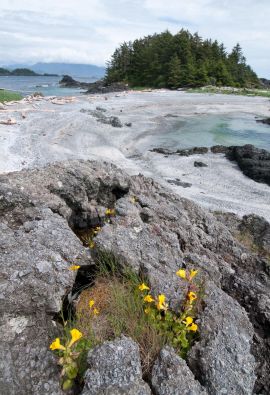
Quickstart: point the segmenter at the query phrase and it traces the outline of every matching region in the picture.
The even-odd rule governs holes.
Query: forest
[[[106,74],[105,78],[107,83],[118,82],[124,82],[134,87],[148,87],[177,89],[183,87],[198,87],[207,85],[241,87],[256,87],[260,85],[257,75],[246,62],[241,46],[238,44],[229,52],[227,52],[225,46],[217,41],[212,41],[211,39],[203,40],[197,33],[193,34],[183,29],[174,35],[168,31],[158,34],[151,35],[131,42],[124,42],[116,49],[107,65]]]

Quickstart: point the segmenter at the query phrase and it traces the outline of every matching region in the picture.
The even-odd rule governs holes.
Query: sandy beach
[[[142,173],[153,178],[180,195],[191,199],[204,206],[213,210],[234,212],[240,215],[255,213],[270,220],[270,187],[256,182],[244,176],[235,163],[230,162],[221,154],[209,154],[186,157],[172,156],[166,157],[148,150],[161,145],[162,141],[166,142],[164,131],[172,129],[175,122],[214,115],[235,116],[240,115],[249,118],[269,116],[270,103],[268,98],[224,95],[191,94],[183,92],[154,91],[152,92],[127,92],[118,94],[79,96],[69,103],[53,102],[48,97],[32,102],[13,103],[0,111],[0,121],[11,118],[17,122],[13,125],[0,125],[0,173],[41,166],[47,163],[69,159],[98,159],[113,162],[131,174]],[[101,123],[93,114],[97,107],[101,107],[106,117],[117,116],[124,127],[118,128]],[[187,188],[167,182],[176,179],[191,185]],[[194,161],[203,161],[208,167],[198,168],[194,167]],[[205,145],[198,139],[196,146]]]

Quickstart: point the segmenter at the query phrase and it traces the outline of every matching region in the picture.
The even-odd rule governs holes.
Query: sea
[[[77,88],[64,88],[60,87],[59,82],[62,77],[60,76],[55,77],[43,76],[0,76],[0,88],[17,92],[25,96],[32,94],[35,92],[40,92],[46,96],[74,96],[79,95],[85,91],[85,90]],[[93,82],[97,80],[97,78],[93,77],[86,78],[78,77],[74,77],[77,81],[84,82]]]

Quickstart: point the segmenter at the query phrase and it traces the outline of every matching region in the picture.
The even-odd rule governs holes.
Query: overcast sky
[[[188,28],[192,33],[197,32],[204,38],[217,39],[225,44],[228,51],[239,41],[248,62],[260,76],[270,77],[270,0],[92,0],[0,0],[0,64],[7,64],[24,62],[33,63],[38,61],[52,62],[86,63],[104,65],[114,50],[121,42],[141,37],[156,32],[161,32],[168,28],[174,34],[182,28]]]

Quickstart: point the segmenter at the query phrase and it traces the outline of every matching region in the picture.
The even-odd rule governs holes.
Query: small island
[[[43,76],[52,77],[56,77],[59,75],[55,74],[50,74],[46,73],[42,74],[39,74],[35,72],[30,69],[26,68],[17,68],[11,71],[7,69],[3,68],[0,68],[0,76]]]

